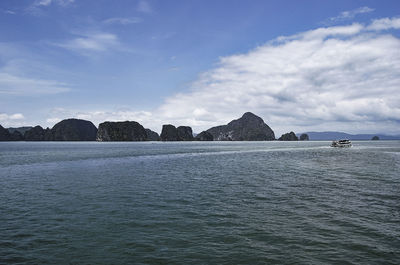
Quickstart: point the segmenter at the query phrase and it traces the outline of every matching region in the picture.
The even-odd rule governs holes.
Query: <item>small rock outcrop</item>
[[[179,141],[193,141],[194,139],[193,135],[192,128],[188,126],[180,126],[177,128],[178,140]]]
[[[289,133],[284,134],[277,140],[282,141],[297,141],[299,140],[297,136],[296,136],[294,132],[291,132]]]
[[[133,121],[127,121],[123,122],[105,122],[100,124],[98,129],[97,136],[97,141],[147,141],[148,137],[147,133],[143,126],[137,122]]]
[[[66,119],[56,124],[51,130],[52,140],[57,141],[96,141],[97,129],[93,123],[89,121],[78,119]]]
[[[193,139],[196,141],[213,141],[213,135],[210,133],[206,131],[202,131],[200,134],[196,135],[197,136]]]
[[[0,141],[10,141],[10,139],[11,135],[10,135],[9,131],[0,125]]]
[[[264,123],[263,119],[250,112],[245,112],[241,118],[232,121],[226,125],[218,126],[211,128],[207,130],[213,137],[214,140],[219,141],[258,141],[275,140],[275,136],[273,131],[268,125]]]
[[[145,131],[146,129],[147,137],[147,141],[160,141],[160,137],[158,133],[146,128]]]
[[[167,125],[163,125],[161,134],[160,136],[162,141],[178,141],[178,132],[176,127],[170,124],[165,124]]]
[[[179,126],[177,129],[174,125],[168,124],[164,125],[163,124],[161,135],[160,134],[161,141],[193,141],[194,139],[193,135],[192,128],[188,126]]]
[[[303,134],[305,133],[301,134],[299,140],[302,141],[308,141],[309,139],[309,138],[308,134]]]
[[[373,140],[380,140],[379,136],[374,136],[370,139]]]

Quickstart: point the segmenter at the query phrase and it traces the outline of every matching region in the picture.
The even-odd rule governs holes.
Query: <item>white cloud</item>
[[[11,118],[9,119],[18,120],[24,119],[24,115],[20,113],[15,113],[17,114],[13,114],[9,117]]]
[[[352,25],[342,26],[323,27],[316,29],[304,32],[290,36],[281,36],[274,40],[269,43],[276,44],[292,40],[300,40],[323,39],[329,37],[342,37],[354,35],[359,33],[364,30],[364,26],[358,23],[353,23]]]
[[[63,119],[59,118],[55,117],[57,118],[50,118],[46,119],[46,121],[48,124],[52,124],[53,125],[61,121]]]
[[[202,74],[191,86],[189,92],[177,94],[167,98],[163,104],[154,110],[148,111],[129,110],[106,111],[71,111],[63,110],[51,114],[51,118],[79,117],[94,121],[96,125],[106,120],[135,120],[147,127],[160,132],[162,124],[189,125],[197,132],[218,125],[225,124],[233,119],[240,117],[245,111],[250,111],[262,117],[272,128],[278,136],[289,131],[301,132],[308,131],[344,131],[352,133],[373,133],[378,132],[399,134],[400,124],[400,39],[394,35],[382,34],[378,31],[371,31],[372,22],[368,27],[359,24],[337,27],[319,28],[291,36],[281,37],[246,53],[233,55],[221,58],[216,68]]]
[[[165,123],[186,124],[194,127],[198,131],[230,121],[248,110],[260,115],[279,134],[293,129],[297,132],[311,130],[338,130],[364,132],[372,132],[379,131],[393,133],[398,132],[400,123],[400,39],[392,35],[370,34],[360,23],[347,26],[326,28],[321,28],[292,36],[280,38],[247,53],[229,56],[221,58],[218,67],[201,75],[199,79],[193,84],[191,92],[180,94],[167,98],[165,102],[153,115],[160,117]]]
[[[75,2],[75,0],[57,0],[55,1],[58,5],[65,6],[69,5]]]
[[[74,0],[36,0],[33,4],[33,6],[38,6],[36,7],[43,6],[48,6],[52,4],[60,5],[61,6],[65,6],[70,4],[76,1]]]
[[[148,1],[144,0],[140,0],[137,7],[137,11],[144,13],[152,13],[153,11],[151,6]]]
[[[11,10],[4,10],[3,12],[7,14],[14,15],[16,14],[16,12]]]
[[[79,34],[79,36],[71,40],[69,40],[63,43],[58,43],[54,45],[65,48],[71,50],[81,52],[100,52],[105,51],[113,47],[119,46],[119,41],[116,35],[108,33],[103,33],[91,33]]]
[[[36,79],[31,78],[27,78],[15,75],[8,73],[0,72],[0,94],[17,95],[21,95],[25,96],[28,95],[51,94],[55,94],[69,91],[70,89],[67,84],[52,80]]]
[[[33,5],[36,6],[47,6],[51,4],[52,2],[52,0],[39,0],[35,1]]]
[[[115,18],[110,18],[103,21],[103,23],[108,24],[117,24],[126,25],[140,23],[142,22],[142,19],[138,17],[113,17]]]
[[[27,13],[36,16],[41,16],[44,14],[44,10],[49,7],[51,6],[66,7],[75,2],[75,0],[35,0],[32,4],[28,6],[25,10]]]
[[[381,18],[383,19],[379,19],[373,20],[373,21],[368,27],[367,29],[372,30],[378,31],[382,30],[395,29],[400,29],[400,18]]]
[[[23,122],[25,118],[23,114],[19,113],[11,114],[4,113],[0,113],[0,122],[3,127],[18,126],[22,125]]]
[[[24,115],[20,113],[17,113],[9,115],[4,113],[0,113],[0,121],[11,120],[19,120],[24,119]]]
[[[372,8],[370,8],[366,6],[352,10],[346,11],[341,12],[338,16],[329,18],[330,23],[331,22],[335,22],[347,20],[354,18],[356,15],[361,14],[373,12],[375,10]]]

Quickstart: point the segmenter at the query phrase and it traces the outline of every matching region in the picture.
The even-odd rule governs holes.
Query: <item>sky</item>
[[[114,0],[1,0],[0,5],[0,123],[3,127],[34,125],[50,128],[64,118],[78,118],[92,121],[97,127],[100,122],[133,120],[139,122],[145,127],[160,132],[163,124],[191,126],[196,133],[214,126],[225,124],[249,111],[263,118],[278,136],[291,130],[297,133],[309,131],[342,131],[350,133],[375,133],[400,134],[400,3],[396,0],[365,1],[345,0],[326,1],[230,0]]]

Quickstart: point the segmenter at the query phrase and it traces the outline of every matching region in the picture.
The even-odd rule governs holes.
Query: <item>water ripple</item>
[[[400,183],[399,173],[400,157],[400,141],[380,141],[372,142],[354,142],[354,149],[329,149],[329,142],[309,142],[287,143],[273,142],[239,143],[77,143],[0,143],[0,264],[107,264],[124,263],[147,264],[186,264],[190,263],[211,264],[365,264],[397,264],[400,259]]]

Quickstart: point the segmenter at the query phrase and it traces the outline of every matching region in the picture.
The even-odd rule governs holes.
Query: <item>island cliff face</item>
[[[14,132],[10,133],[10,140],[13,141],[22,141],[24,140],[24,136],[18,131],[12,131]]]
[[[29,141],[129,141],[231,141],[254,141],[275,140],[275,135],[271,128],[259,117],[247,111],[241,118],[232,121],[226,125],[214,127],[202,132],[193,138],[193,132],[191,127],[187,126],[182,126],[176,127],[170,124],[163,125],[162,132],[160,136],[155,132],[149,129],[145,129],[142,125],[135,121],[115,122],[104,122],[100,124],[98,130],[92,122],[78,119],[67,119],[58,123],[51,129],[48,128],[44,129],[40,126],[30,127],[8,128],[13,131],[11,132],[0,125],[0,141],[18,141],[22,140]]]
[[[147,137],[147,141],[160,141],[160,137],[158,133],[146,128],[145,131],[146,129]]]
[[[197,135],[194,139],[196,141],[213,141],[213,139],[214,139],[212,134],[206,131],[202,131],[201,133]]]
[[[309,139],[309,138],[308,134],[303,133],[302,135],[301,133],[299,140],[302,141],[308,141]]]
[[[93,123],[89,121],[77,119],[67,119],[58,123],[50,130],[51,134],[52,140],[57,141],[96,141],[97,129]]]
[[[193,135],[192,128],[188,126],[180,126],[177,128],[178,140],[181,141],[193,141],[194,139]]]
[[[170,124],[165,124],[167,125],[163,125],[161,134],[160,135],[161,141],[178,141],[178,133],[176,127]]]
[[[98,129],[97,136],[97,141],[146,141],[148,138],[147,133],[144,127],[137,122],[133,121],[127,121],[123,122],[105,122],[100,124]]]
[[[31,129],[25,132],[24,137],[26,142],[27,141],[49,141],[53,140],[52,133],[51,135],[51,130],[48,128],[44,129],[40,126],[36,126]]]
[[[24,139],[24,138],[23,134],[19,131],[14,129],[14,130],[7,129],[3,127],[0,124],[0,141],[23,141]]]
[[[160,136],[162,141],[193,141],[194,139],[191,127],[187,126],[179,126],[177,129],[174,125],[168,124],[164,125],[163,124],[162,132]]]
[[[297,141],[299,140],[297,136],[296,136],[294,132],[291,132],[289,133],[284,134],[277,140],[282,141]]]
[[[23,136],[21,135],[25,141],[93,141],[96,139],[97,129],[92,122],[84,120],[76,119],[66,119],[54,125],[52,129],[48,128],[44,129],[40,126],[36,126],[26,131]],[[14,131],[14,137],[19,138],[20,136],[16,134],[20,132]]]
[[[275,136],[272,130],[261,118],[250,112],[246,112],[241,118],[232,121],[226,125],[219,126],[208,129],[207,132],[211,134],[214,140],[219,141],[256,141],[275,140]]]
[[[10,141],[11,136],[8,130],[3,127],[0,124],[0,141]]]

